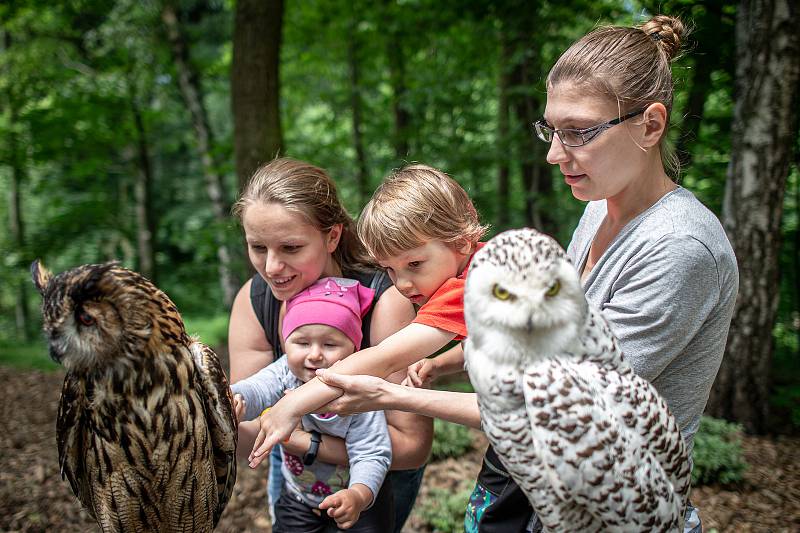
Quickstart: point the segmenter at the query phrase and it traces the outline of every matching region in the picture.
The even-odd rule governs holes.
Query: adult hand
[[[316,373],[317,377],[327,385],[343,390],[343,395],[321,408],[319,412],[334,412],[340,415],[348,415],[370,411],[382,410],[386,407],[380,402],[386,399],[387,392],[386,381],[377,377],[366,375],[348,375],[338,374],[329,369],[319,369]]]

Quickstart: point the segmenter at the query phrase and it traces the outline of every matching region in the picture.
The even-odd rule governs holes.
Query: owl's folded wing
[[[85,406],[84,393],[79,382],[71,373],[67,373],[62,389],[56,425],[56,436],[60,469],[62,478],[67,479],[74,494],[93,518],[96,516],[91,498],[91,487],[84,472],[86,467],[85,452],[85,425],[81,416]]]
[[[526,370],[523,379],[523,391],[535,441],[540,446],[539,455],[550,470],[553,487],[565,501],[572,501],[607,526],[634,525],[638,523],[645,530],[656,529],[654,523],[671,523],[679,518],[680,496],[674,493],[669,478],[653,455],[641,446],[641,440],[620,423],[617,414],[621,406],[609,401],[597,387],[604,379],[594,373],[604,371],[593,365],[583,365],[555,359],[547,364],[536,365]]]
[[[217,481],[218,505],[214,517],[214,525],[216,525],[231,495],[236,479],[236,460],[237,426],[229,384],[218,357],[209,347],[199,342],[193,342],[190,347],[198,374],[201,378],[201,387],[204,393],[202,399],[214,452],[215,473]]]

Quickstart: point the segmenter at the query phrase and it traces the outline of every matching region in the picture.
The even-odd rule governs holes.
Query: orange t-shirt
[[[464,308],[463,297],[466,278],[474,253],[481,249],[485,243],[478,243],[475,252],[471,255],[466,267],[457,277],[446,280],[424,305],[420,307],[413,322],[418,323],[448,331],[456,334],[455,340],[462,340],[468,336],[464,316]]]

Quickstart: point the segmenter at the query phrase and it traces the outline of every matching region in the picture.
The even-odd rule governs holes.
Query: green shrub
[[[459,457],[468,451],[472,445],[472,437],[468,428],[461,425],[444,421],[439,419],[434,419],[434,435],[431,456],[432,461],[440,460],[450,457]]]
[[[226,313],[212,316],[183,316],[186,330],[189,335],[197,336],[201,342],[213,348],[220,346],[227,343],[228,331],[228,321],[229,317]]]
[[[780,412],[788,414],[785,418],[796,429],[800,428],[800,385],[794,385],[778,386],[776,385],[770,399],[770,404],[773,410],[779,413],[774,413],[776,417]]]
[[[471,487],[455,491],[438,488],[432,488],[425,500],[421,502],[418,513],[423,522],[429,526],[436,533],[459,533],[464,531],[464,518],[467,504],[472,491]]]
[[[0,342],[0,365],[7,366],[11,366],[23,370],[29,370],[34,369],[38,370],[53,371],[62,368],[50,358],[47,345],[42,338],[40,341],[27,343],[23,342]]]
[[[724,420],[702,416],[699,430],[695,436],[693,453],[694,465],[692,473],[692,485],[701,485],[715,483],[734,483],[742,480],[747,464],[743,458],[741,438],[742,430],[741,425],[728,422]]]

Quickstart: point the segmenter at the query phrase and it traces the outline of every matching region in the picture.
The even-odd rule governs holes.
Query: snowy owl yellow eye
[[[508,300],[513,295],[509,291],[497,284],[493,285],[493,294],[497,299],[502,300]]]
[[[553,297],[557,295],[561,288],[560,283],[557,279],[550,287],[546,292],[545,295],[548,297]]]

